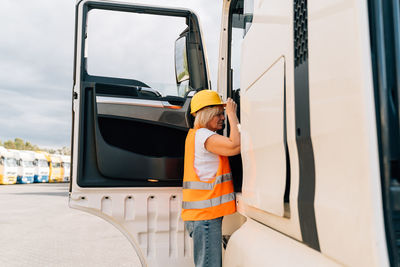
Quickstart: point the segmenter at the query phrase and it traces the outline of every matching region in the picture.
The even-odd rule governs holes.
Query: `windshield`
[[[39,167],[48,167],[48,162],[45,160],[39,160],[39,165],[38,163]]]
[[[25,167],[34,167],[34,165],[33,161],[23,161],[23,162],[22,166]]]
[[[55,168],[60,168],[61,167],[61,163],[57,162],[52,162],[52,167]]]
[[[64,162],[63,164],[64,168],[69,169],[70,167],[70,163],[66,163]]]
[[[11,167],[15,167],[17,166],[17,162],[16,159],[12,158],[6,158],[5,161],[5,166]]]

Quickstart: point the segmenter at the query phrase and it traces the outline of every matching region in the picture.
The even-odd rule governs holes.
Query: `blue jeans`
[[[185,226],[189,234],[193,238],[194,250],[194,262],[196,267],[218,267],[222,266],[222,222],[223,216],[215,219],[210,220],[192,221],[185,221]]]

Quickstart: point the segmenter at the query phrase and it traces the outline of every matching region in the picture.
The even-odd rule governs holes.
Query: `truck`
[[[15,184],[17,180],[17,161],[13,154],[7,149],[2,146],[0,146],[0,184]]]
[[[27,184],[29,183],[33,183],[34,181],[34,156],[30,153],[28,151],[20,150],[10,149],[17,161],[17,183]]]
[[[217,91],[225,99],[230,96],[237,102],[241,128],[241,154],[230,159],[238,212],[223,219],[224,266],[399,266],[400,194],[400,111],[400,10],[398,1],[369,0],[323,1],[291,0],[223,0],[218,65]],[[113,224],[127,237],[143,266],[193,266],[192,244],[180,217],[185,135],[194,122],[189,113],[191,97],[198,91],[211,88],[207,57],[199,19],[194,12],[186,9],[104,1],[78,0],[76,7],[74,70],[72,97],[72,174],[68,206],[96,215]],[[175,84],[176,90],[163,91],[156,83]],[[151,88],[160,92],[159,96],[142,94],[142,88]],[[221,134],[229,135],[229,125]],[[119,42],[122,34],[126,43]]]
[[[32,150],[32,153],[35,159],[34,160],[35,171],[34,172],[34,182],[37,183],[47,183],[49,180],[49,172],[50,170],[49,165],[50,165],[48,161],[43,152],[37,152],[39,151],[33,152]]]
[[[70,156],[64,155],[61,156],[62,162],[61,164],[62,168],[62,172],[63,182],[68,182],[70,179]]]
[[[62,182],[64,177],[63,176],[63,172],[61,155],[51,154],[49,154],[50,164],[50,169],[51,169],[50,173],[49,182],[51,183],[58,182]]]

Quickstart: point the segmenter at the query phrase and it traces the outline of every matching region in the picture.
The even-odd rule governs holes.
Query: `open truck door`
[[[192,120],[189,113],[190,99],[194,92],[209,87],[208,71],[198,19],[192,11],[181,9],[170,9],[132,4],[101,1],[78,1],[76,9],[75,51],[73,97],[72,174],[69,201],[70,207],[94,214],[113,224],[127,237],[135,249],[143,266],[189,266],[193,265],[191,242],[184,229],[184,224],[180,217],[184,148],[185,139]]]

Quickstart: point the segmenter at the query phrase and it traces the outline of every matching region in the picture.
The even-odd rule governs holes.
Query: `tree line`
[[[39,146],[32,144],[28,141],[24,141],[23,139],[19,138],[15,138],[13,142],[13,140],[9,140],[2,142],[0,139],[0,146],[4,146],[7,149],[25,150],[32,151],[45,151],[51,154],[57,154],[70,155],[71,153],[70,148],[65,146],[61,148],[56,149],[40,148]]]

